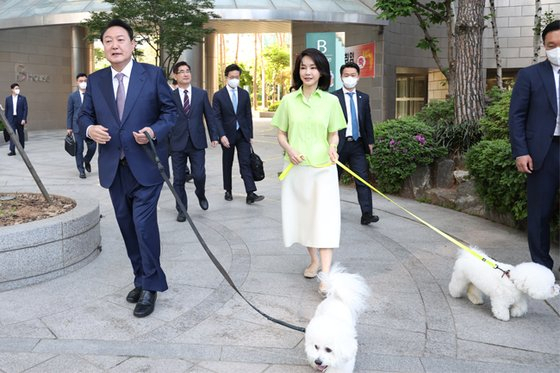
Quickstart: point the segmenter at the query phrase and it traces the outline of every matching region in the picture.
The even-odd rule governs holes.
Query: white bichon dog
[[[326,373],[349,373],[353,372],[358,345],[356,337],[357,335],[355,327],[358,317],[366,307],[366,300],[370,292],[365,280],[360,275],[346,273],[343,268],[335,263],[329,274],[319,273],[319,279],[326,284],[327,297],[318,306],[313,317],[306,328],[305,337],[305,350],[309,363],[314,369]]]
[[[543,300],[551,298],[560,293],[560,286],[555,283],[555,277],[551,270],[537,263],[527,262],[514,266],[494,261],[503,271],[509,271],[507,276],[500,270],[494,268],[466,251],[462,251],[457,258],[449,286],[450,296],[457,298],[467,295],[468,299],[474,304],[480,304],[484,302],[483,297],[485,293],[490,299],[493,315],[500,320],[507,321],[512,317],[520,317],[527,313],[527,300],[526,295],[537,300]],[[486,254],[473,247],[474,251],[485,257],[489,258]]]

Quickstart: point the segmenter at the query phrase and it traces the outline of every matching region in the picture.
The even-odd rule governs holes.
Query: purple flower
[[[395,143],[394,139],[391,139],[389,142],[389,144],[392,148],[395,144]]]
[[[422,145],[424,145],[426,142],[426,140],[424,136],[420,134],[417,134],[415,137],[416,140]]]

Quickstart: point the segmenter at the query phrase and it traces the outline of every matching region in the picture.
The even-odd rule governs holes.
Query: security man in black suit
[[[339,68],[344,87],[332,93],[338,97],[347,121],[347,128],[340,130],[339,135],[338,153],[340,162],[350,164],[350,168],[364,180],[368,180],[368,163],[365,154],[371,154],[374,142],[373,128],[368,95],[355,89],[359,79],[360,68],[355,62],[347,62]],[[362,226],[379,221],[378,215],[373,215],[372,198],[371,190],[359,180],[355,180],[357,194],[362,214],[361,219]],[[338,171],[340,177],[343,171],[339,166]]]

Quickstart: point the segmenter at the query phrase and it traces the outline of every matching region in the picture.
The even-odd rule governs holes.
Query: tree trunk
[[[257,34],[253,34],[254,40],[254,44],[255,56],[254,60],[253,81],[253,108],[255,111],[257,110],[258,94],[257,78],[258,68],[258,53]]]
[[[485,0],[459,0],[457,9],[456,38],[456,48],[462,52],[457,54],[457,59],[454,102],[455,102],[455,124],[472,123],[477,122],[482,117],[484,108],[484,87],[482,79],[482,39],[484,27],[484,18]]]
[[[535,8],[534,25],[533,32],[534,30],[533,39],[533,54],[532,65],[538,62],[540,52],[541,40],[541,27],[542,11],[541,0],[535,0]]]
[[[447,15],[448,15],[446,21],[447,26],[448,44],[448,67],[447,74],[444,74],[447,80],[448,84],[448,95],[454,96],[456,88],[455,86],[456,74],[456,48],[455,50],[456,43],[455,22],[455,18],[452,1],[450,0],[446,0],[445,3]]]
[[[503,85],[502,72],[501,51],[499,43],[498,30],[496,20],[496,9],[494,0],[489,0],[490,8],[491,23],[492,27],[493,35],[494,47],[496,62],[496,84],[500,90],[504,89]]]

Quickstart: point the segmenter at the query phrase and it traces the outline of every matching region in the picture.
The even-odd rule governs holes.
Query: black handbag
[[[3,130],[3,135],[5,142],[11,141],[10,140],[10,135],[7,129],[5,127]]]
[[[264,167],[263,162],[259,156],[254,152],[252,147],[251,146],[250,163],[254,181],[260,181],[264,179],[265,177]]]
[[[72,135],[71,134],[67,134],[65,138],[64,147],[65,151],[71,156],[74,157],[76,153],[76,143]]]

